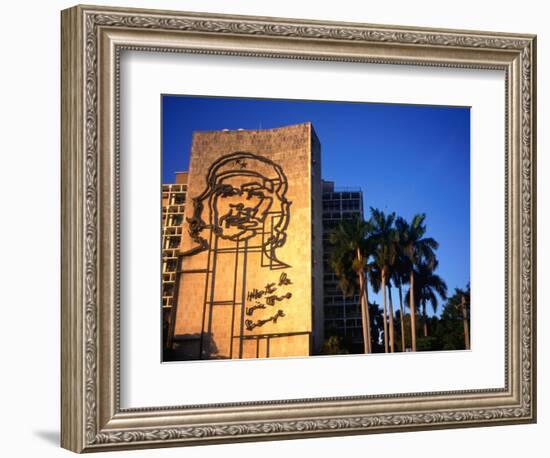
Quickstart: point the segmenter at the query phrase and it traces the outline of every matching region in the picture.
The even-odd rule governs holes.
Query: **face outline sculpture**
[[[273,183],[259,174],[253,173],[241,173],[237,175],[231,173],[226,176],[220,178],[215,190],[212,204],[213,214],[212,224],[217,234],[224,239],[235,241],[241,241],[248,240],[256,236],[263,227],[274,202],[277,198],[273,192]],[[251,180],[243,182],[243,176]]]
[[[190,256],[209,249],[209,243],[202,232],[209,229],[220,238],[238,243],[249,241],[262,232],[271,217],[270,234],[262,238],[261,243],[262,251],[269,260],[272,269],[290,267],[277,258],[276,250],[284,245],[287,236],[286,232],[290,218],[289,208],[291,203],[286,197],[288,185],[287,179],[281,167],[270,159],[249,152],[236,152],[219,158],[209,167],[204,191],[192,199],[193,213],[186,219],[189,226],[188,233],[197,245],[181,255]]]

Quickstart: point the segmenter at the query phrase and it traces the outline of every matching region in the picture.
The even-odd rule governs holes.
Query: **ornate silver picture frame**
[[[62,359],[61,446],[70,450],[83,452],[342,435],[526,423],[536,422],[536,36],[528,35],[344,23],[85,6],[78,6],[62,11],[62,133],[62,290]],[[505,75],[505,140],[505,188],[502,193],[505,204],[505,292],[505,338],[504,387],[474,390],[295,399],[279,401],[252,402],[126,409],[121,407],[120,358],[120,300],[119,291],[120,263],[120,181],[120,55],[125,50],[271,58],[440,67],[503,71]]]

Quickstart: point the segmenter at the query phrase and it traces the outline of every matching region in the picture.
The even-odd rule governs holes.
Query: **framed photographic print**
[[[534,422],[536,418],[535,234],[535,86],[536,38],[528,35],[83,6],[62,11],[62,447],[79,452]]]

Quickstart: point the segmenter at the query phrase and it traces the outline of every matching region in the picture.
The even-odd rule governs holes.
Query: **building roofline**
[[[200,133],[214,133],[223,132],[228,133],[249,132],[260,132],[273,131],[285,129],[292,127],[302,126],[306,125],[310,127],[315,132],[313,125],[311,121],[304,121],[306,122],[284,125],[270,128],[252,129],[226,129],[204,130],[196,130],[191,134]]]

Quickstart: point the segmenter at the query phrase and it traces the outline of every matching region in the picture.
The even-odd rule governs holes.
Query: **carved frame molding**
[[[268,18],[78,6],[62,11],[62,446],[76,452],[149,447],[380,432],[534,422],[536,417],[536,236],[535,89],[536,36]],[[470,68],[501,69],[506,72],[506,355],[506,387],[501,390],[488,390],[332,398],[122,410],[119,405],[118,302],[118,192],[119,58],[122,49],[156,52],[179,52],[283,58]]]

